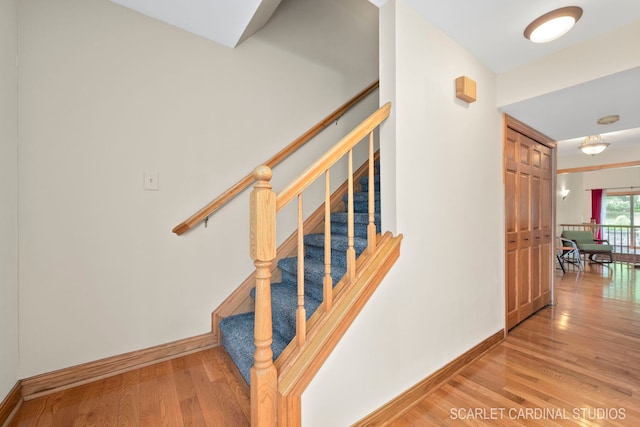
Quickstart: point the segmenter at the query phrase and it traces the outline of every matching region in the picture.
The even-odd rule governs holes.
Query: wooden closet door
[[[535,310],[551,303],[551,290],[552,280],[555,270],[555,240],[553,230],[553,209],[554,209],[552,197],[553,193],[554,179],[553,155],[551,149],[545,146],[541,146],[542,159],[541,196],[541,206],[546,206],[541,211],[541,229],[542,233],[541,248],[541,304],[539,308],[534,307]]]
[[[530,275],[531,285],[531,296],[532,308],[531,313],[542,307],[542,293],[541,289],[543,269],[542,248],[542,211],[549,207],[542,202],[542,151],[545,147],[529,138],[526,138],[531,146],[532,154],[532,177],[531,200],[531,219],[532,239],[531,262],[531,271]]]
[[[508,330],[513,327],[542,307],[548,305],[551,301],[553,242],[553,207],[551,198],[553,182],[553,153],[550,148],[511,128],[507,128],[504,141],[505,176],[506,302],[506,321]]]
[[[505,193],[512,196],[505,197],[505,218],[506,240],[505,244],[506,252],[506,310],[507,324],[509,328],[517,324],[518,312],[517,291],[518,281],[517,277],[518,273],[518,264],[517,260],[518,254],[518,237],[517,208],[515,195],[517,187],[518,173],[517,155],[518,143],[517,133],[511,129],[507,129],[504,148],[505,164]]]
[[[537,278],[534,270],[535,258],[535,248],[533,244],[534,234],[532,223],[535,217],[533,210],[533,189],[534,184],[532,162],[532,144],[528,139],[518,134],[519,157],[518,168],[518,177],[516,197],[518,208],[518,238],[519,242],[517,259],[518,283],[517,289],[518,297],[518,322],[533,313],[532,292],[532,282]]]

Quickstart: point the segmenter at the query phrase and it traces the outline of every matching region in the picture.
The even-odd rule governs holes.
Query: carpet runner
[[[274,361],[295,336],[296,328],[295,324],[297,303],[297,257],[283,258],[277,263],[282,272],[281,283],[271,283],[273,337],[272,348]],[[223,345],[248,384],[255,350],[254,339],[254,312],[226,317],[220,321],[220,328]],[[307,320],[321,304],[323,296],[324,256],[324,234],[309,234],[304,236],[305,256],[304,262],[305,294],[305,307]],[[331,274],[334,287],[346,272],[347,228],[347,211],[331,213]],[[368,208],[368,175],[360,180],[362,190],[354,194],[354,245],[357,257],[363,252],[367,244]],[[379,164],[376,163],[375,186],[375,218],[376,230],[380,233],[380,199]],[[348,195],[343,198],[346,210]],[[255,299],[255,287],[250,295]]]

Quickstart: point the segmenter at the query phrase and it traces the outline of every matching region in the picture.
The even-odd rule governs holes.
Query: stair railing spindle
[[[328,168],[325,173],[325,196],[324,241],[325,274],[323,280],[323,296],[325,311],[328,312],[332,307],[333,297],[333,280],[331,274],[331,206],[330,201],[331,197],[330,180],[330,171]]]
[[[296,328],[297,346],[301,346],[305,343],[306,337],[306,313],[304,305],[304,267],[304,241],[303,218],[303,203],[302,192],[298,196],[298,230],[297,234],[298,238],[297,243],[298,243],[297,254],[298,261],[297,270],[297,293]]]
[[[251,421],[252,427],[274,427],[276,423],[277,403],[277,372],[273,362],[273,354],[271,346],[273,338],[271,296],[271,265],[276,255],[276,195],[269,182],[272,176],[271,168],[264,166],[259,166],[254,171],[253,175],[256,182],[250,196],[250,254],[256,268],[255,326],[254,335],[254,341],[256,349],[254,355],[254,364],[250,371]]]
[[[348,153],[348,214],[347,218],[348,230],[347,234],[348,240],[348,248],[346,252],[347,262],[347,274],[350,282],[352,283],[355,281],[356,265],[356,257],[354,245],[354,193],[353,170],[353,151],[351,148]]]
[[[375,194],[374,165],[374,145],[373,130],[369,135],[369,158],[368,178],[369,182],[368,191],[368,214],[367,240],[370,253],[376,252],[376,236],[377,232],[375,222]]]

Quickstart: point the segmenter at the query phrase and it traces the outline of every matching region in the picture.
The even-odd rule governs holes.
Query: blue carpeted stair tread
[[[368,196],[368,192],[362,191],[363,192],[358,192],[354,193],[354,203],[360,202],[364,202],[368,201],[369,197]],[[374,200],[379,202],[380,198],[380,192],[375,190],[374,195]],[[346,204],[348,201],[348,195],[344,195],[342,200]]]
[[[331,223],[331,233],[337,235],[348,235],[348,225],[345,223]],[[354,236],[363,238],[367,238],[368,228],[368,224],[354,224]],[[378,233],[380,229],[379,224],[376,224]]]
[[[283,338],[288,342],[295,336],[296,332],[297,289],[297,286],[289,283],[277,283],[272,285],[271,289],[272,309],[272,321],[273,329],[278,331]],[[310,295],[305,295],[304,303],[307,320],[322,302]],[[255,287],[251,292],[251,297],[255,299]],[[274,352],[274,360],[280,355]]]
[[[334,266],[338,265],[343,267],[347,267],[347,250],[349,246],[347,235],[336,234],[331,236],[331,265]],[[304,237],[304,252],[306,258],[314,258],[324,262],[324,234],[309,234]],[[356,253],[357,258],[367,246],[367,239],[360,237],[354,237],[354,248]]]
[[[325,272],[324,262],[320,260],[312,258],[305,258],[305,294],[322,301],[323,289],[323,280]],[[297,256],[280,260],[278,264],[282,272],[282,282],[297,285]],[[334,287],[346,272],[346,267],[337,265],[332,265],[331,270],[331,275],[333,282]]]
[[[319,233],[317,234],[309,234],[304,236],[304,242],[305,246],[311,246],[324,248],[324,244],[325,238],[324,234]],[[348,248],[348,237],[343,235],[331,235],[331,246],[332,250],[346,251]],[[354,246],[356,253],[360,253],[367,247],[367,240],[359,237],[354,237]]]
[[[368,176],[366,176],[360,179],[361,189],[362,192],[367,192],[369,187],[369,181]],[[380,178],[379,174],[375,174],[377,175],[374,175],[374,188],[375,192],[380,192]]]
[[[364,192],[354,193],[354,212],[367,213],[369,208],[368,203],[368,193]],[[374,212],[380,212],[381,209],[379,193],[375,193],[376,195],[374,199]],[[343,202],[345,205],[345,212],[347,207],[348,199],[348,195],[344,195]]]
[[[346,267],[346,254],[348,247],[348,236],[337,234],[331,236],[331,265]],[[305,257],[317,259],[324,262],[324,234],[312,234],[304,236],[305,252]],[[354,237],[354,248],[356,253],[356,257],[360,255],[366,248],[367,244],[367,239],[362,237]]]
[[[331,223],[347,223],[348,219],[348,212],[335,212],[331,214]],[[369,224],[369,214],[360,212],[354,212],[354,224]],[[379,223],[381,218],[379,213],[374,213],[374,222]]]
[[[245,380],[250,383],[250,368],[253,366],[255,349],[254,340],[254,331],[255,313],[251,312],[223,318],[219,324],[222,338],[221,342],[235,363]],[[274,356],[274,360],[286,347],[291,339],[284,339],[275,328],[273,334],[272,349]]]
[[[369,180],[369,177],[370,176],[366,175],[361,178],[360,177],[359,183],[362,184],[368,184]],[[375,184],[379,184],[380,180],[380,175],[381,174],[378,173],[374,174],[374,180]]]

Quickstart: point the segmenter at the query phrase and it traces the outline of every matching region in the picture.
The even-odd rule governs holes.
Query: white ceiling
[[[512,70],[579,44],[609,33],[626,25],[640,25],[640,0],[576,0],[570,1],[548,0],[525,1],[501,0],[406,0],[431,22],[472,53],[488,67],[498,74]],[[529,99],[504,107],[504,111],[558,141],[558,155],[575,154],[582,139],[587,135],[601,133],[611,145],[610,149],[640,143],[640,68],[636,68]],[[558,8],[571,5],[580,6],[583,10],[583,15],[574,28],[564,37],[546,44],[534,44],[523,38],[523,31],[529,23],[542,14]],[[618,114],[621,118],[618,123],[604,127],[596,124],[597,119],[608,114]],[[621,54],[640,57],[640,39],[637,50]],[[594,62],[598,61],[598,52],[592,52]],[[379,5],[388,0],[369,0]]]
[[[558,141],[558,151],[560,155],[578,153],[577,148],[586,135],[602,134],[612,149],[640,143],[640,66],[613,74],[513,104],[503,108],[506,112]],[[612,114],[620,115],[620,122],[605,126],[597,124],[597,119]]]
[[[570,1],[548,0],[523,1],[505,0],[405,0],[425,16],[431,22],[472,53],[493,71],[499,74],[576,44],[598,36],[640,19],[640,0],[578,0]],[[532,43],[523,37],[524,29],[531,21],[549,11],[571,5],[583,7],[583,14],[577,25],[565,36],[551,43],[541,44]]]
[[[151,17],[186,30],[229,47],[233,48],[256,32],[265,25],[281,1],[279,0],[141,0],[111,0],[111,1]]]
[[[405,0],[431,22],[468,50],[490,69],[499,74],[521,67],[580,43],[586,42],[627,25],[640,25],[640,0],[575,0],[570,2],[558,0]],[[575,153],[581,139],[588,134],[601,133],[610,144],[611,148],[640,143],[640,67],[550,93],[528,99],[503,107],[503,111],[526,123],[559,142],[558,151],[560,155]],[[110,0],[149,16],[190,31],[230,47],[234,47],[260,29],[268,20],[281,0],[137,0]],[[552,10],[573,4],[583,8],[583,16],[574,28],[562,38],[547,44],[533,44],[523,37],[524,28],[537,17]],[[619,114],[621,118],[619,122],[606,128],[595,124],[596,119],[609,114]],[[621,53],[625,55],[640,56],[640,40],[635,51]],[[388,0],[368,0],[379,7]],[[593,61],[598,61],[598,52],[592,52]]]

